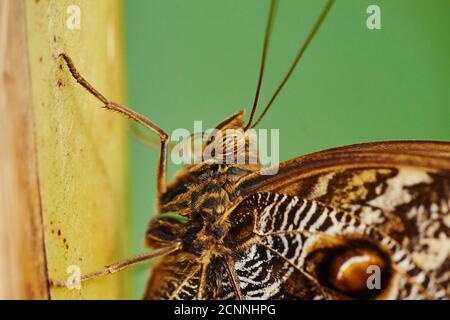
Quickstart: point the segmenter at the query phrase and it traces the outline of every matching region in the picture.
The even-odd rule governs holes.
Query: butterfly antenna
[[[258,102],[265,68],[265,63],[267,55],[269,45],[275,17],[276,13],[276,9],[278,4],[278,0],[272,0],[271,2],[269,14],[267,22],[266,27],[264,42],[261,61],[259,77],[257,86],[254,100],[250,116],[249,121],[244,130],[247,130],[251,125],[254,117]]]
[[[252,128],[256,127],[263,118],[284,86],[290,77],[297,65],[303,54],[316,34],[332,6],[335,0],[328,0],[327,4],[322,11],[321,14],[313,27],[306,40],[301,48],[298,52],[289,69],[283,80],[275,91],[267,105],[252,127]]]

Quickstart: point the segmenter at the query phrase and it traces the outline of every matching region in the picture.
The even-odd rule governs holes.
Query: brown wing
[[[208,263],[200,263],[198,257],[184,252],[177,252],[163,258],[153,269],[144,297],[144,299],[159,300],[183,300],[206,299],[218,299],[222,300],[229,299],[237,299],[230,277],[227,271],[224,259],[220,257],[212,257]]]
[[[246,241],[233,246],[234,266],[242,297],[248,299],[291,299],[296,298],[305,299],[368,298],[387,299],[440,299],[447,298],[448,279],[444,280],[436,270],[430,270],[420,265],[408,248],[392,238],[381,229],[365,222],[349,211],[337,209],[312,200],[274,193],[257,193],[243,200],[231,214],[231,227],[229,235],[229,241],[246,232],[236,217],[245,216],[250,223],[253,235]],[[379,268],[379,287],[367,288],[367,269],[375,266]],[[335,265],[344,267],[344,276],[336,277]]]
[[[290,160],[281,164],[278,174],[271,176],[252,174],[242,179],[237,188],[239,193],[244,197],[259,192],[272,192],[300,197],[306,199],[316,200],[327,205],[337,208],[349,210],[371,224],[378,225],[399,241],[404,236],[419,239],[439,234],[441,228],[436,228],[435,220],[442,226],[449,226],[450,168],[450,143],[438,142],[384,142],[358,145],[333,149]],[[426,234],[426,225],[431,225],[431,230]]]
[[[409,268],[423,280],[424,274],[428,275],[437,286],[448,291],[443,295],[450,296],[450,143],[424,142],[390,142],[358,145],[328,150],[281,163],[279,172],[273,176],[252,174],[242,179],[238,186],[238,191],[241,196],[248,198],[236,208],[234,214],[238,214],[246,202],[254,200],[256,192],[268,192],[290,196],[291,201],[304,199],[317,201],[318,205],[325,205],[335,210],[349,214],[364,226],[375,228],[378,234],[384,234],[386,239],[398,244],[397,252],[403,252],[408,259]],[[281,250],[289,250],[289,246],[299,247],[290,242],[302,243],[302,239],[283,237],[272,241],[284,246]],[[293,282],[292,276],[286,276],[282,284],[291,291],[299,286],[286,286],[287,281]],[[421,297],[418,289],[412,288],[405,297]],[[248,251],[240,260],[249,259],[252,251]],[[376,239],[363,235],[372,241],[380,242],[382,238]],[[315,294],[316,298],[326,298],[325,294],[319,295]],[[305,279],[301,279],[297,282],[304,286]],[[294,271],[295,277],[303,277]],[[284,290],[277,293],[283,297]],[[293,215],[294,209],[290,208],[289,212]],[[393,250],[388,254],[395,255]],[[302,290],[302,296],[307,296]],[[415,290],[415,295],[410,293]]]
[[[439,171],[446,175],[450,172],[450,142],[408,141],[393,141],[391,142],[384,142],[360,144],[331,149],[292,159],[280,164],[276,175],[263,175],[259,173],[249,174],[240,181],[237,187],[238,192],[243,196],[247,196],[255,192],[266,190],[286,190],[298,181],[306,181],[309,177],[333,171],[342,171],[348,168],[365,168],[370,167],[374,168],[385,167],[397,168],[402,167],[415,167],[435,172]]]
[[[201,276],[202,265],[196,262],[197,259],[191,255],[181,252],[175,252],[163,258],[152,270],[152,275],[149,280],[145,294],[143,299],[182,299],[187,300],[194,299],[197,295],[199,284],[199,280]]]
[[[240,196],[239,202],[229,216],[230,229],[225,242],[233,253],[229,256],[214,257],[208,264],[195,263],[196,258],[183,252],[171,254],[157,265],[147,289],[146,298],[193,299],[198,298],[231,299],[238,298],[325,299],[349,297],[333,289],[322,281],[315,252],[338,247],[338,255],[349,250],[370,249],[373,243],[383,248],[390,256],[386,258],[396,271],[395,283],[388,286],[392,289],[381,298],[444,298],[449,296],[450,272],[449,254],[450,160],[450,144],[426,142],[395,142],[352,146],[330,150],[298,158],[281,164],[277,175],[271,176],[252,174],[241,180],[237,186],[237,192]],[[231,258],[233,271],[226,270],[225,260]]]

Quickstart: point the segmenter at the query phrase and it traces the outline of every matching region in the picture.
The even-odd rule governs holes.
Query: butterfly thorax
[[[201,256],[220,249],[226,250],[224,246],[224,240],[228,232],[229,223],[225,215],[238,197],[235,186],[238,180],[253,171],[238,165],[203,164],[197,167],[188,169],[176,178],[162,198],[161,208],[163,213],[172,212],[179,216],[161,214],[152,220],[147,231],[147,244],[152,247],[158,247],[175,240],[182,241],[185,251]],[[184,217],[184,221],[180,220],[180,216]]]
[[[183,245],[183,251],[202,257],[206,257],[215,252],[226,251],[231,244],[229,241],[225,244],[230,223],[225,215],[236,202],[239,197],[236,187],[238,181],[247,175],[259,170],[260,166],[257,160],[257,154],[248,147],[248,140],[241,134],[244,126],[243,119],[244,112],[239,112],[224,121],[216,127],[220,134],[213,137],[204,143],[203,150],[209,150],[200,163],[187,166],[180,170],[159,200],[159,207],[161,214],[151,221],[147,231],[146,242],[150,247],[159,247],[173,241],[180,241]],[[230,153],[234,153],[234,160],[245,159],[245,163],[227,162]],[[164,213],[175,213],[176,215],[164,215]],[[180,217],[184,217],[184,221],[180,221]]]

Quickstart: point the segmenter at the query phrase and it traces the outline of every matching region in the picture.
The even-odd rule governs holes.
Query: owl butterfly
[[[300,157],[281,163],[277,175],[262,175],[264,168],[257,164],[222,164],[215,158],[206,158],[202,163],[187,166],[181,170],[172,182],[166,185],[166,159],[168,148],[168,135],[154,123],[129,109],[108,100],[95,89],[77,72],[70,57],[63,53],[62,57],[76,80],[103,103],[104,107],[132,118],[158,135],[161,148],[157,179],[158,204],[159,214],[150,222],[146,234],[146,243],[154,251],[113,265],[101,271],[85,275],[80,280],[86,280],[118,271],[129,266],[159,256],[163,257],[152,271],[144,297],[150,299],[445,299],[450,297],[450,143],[409,141],[370,143],[337,148]],[[280,85],[259,117],[253,125],[277,3],[272,1],[267,23],[259,79],[249,122],[244,124],[243,112],[237,113],[216,126],[221,132],[238,128],[247,130],[259,123],[286,82],[332,6],[333,0],[327,3]]]

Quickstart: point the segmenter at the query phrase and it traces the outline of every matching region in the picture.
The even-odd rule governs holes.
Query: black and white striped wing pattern
[[[298,249],[296,239],[291,239],[291,243],[288,241],[280,246],[274,243],[269,244],[269,241],[263,240],[260,242],[252,244],[249,248],[236,255],[234,266],[236,272],[238,285],[243,299],[323,299],[323,293],[301,272],[299,272],[297,266],[290,261],[288,257],[295,256]]]
[[[318,299],[329,299],[330,295],[339,296],[340,292],[331,286],[327,286],[327,280],[321,279],[313,264],[312,256],[318,251],[335,247],[353,247],[365,242],[379,246],[380,251],[386,253],[390,270],[389,277],[382,292],[383,298],[394,299],[413,299],[446,298],[446,287],[436,279],[435,273],[426,271],[415,264],[409,251],[376,227],[363,223],[358,217],[349,212],[324,205],[317,201],[301,199],[297,197],[272,193],[256,193],[245,200],[235,209],[234,215],[253,216],[253,238],[243,245],[243,249],[236,255],[234,265],[243,297],[250,299],[291,298]]]
[[[200,262],[197,256],[193,255],[189,256],[183,253],[174,253],[167,256],[157,265],[153,271],[154,277],[152,277],[145,294],[146,299],[190,300],[205,299],[218,299],[222,300],[238,298],[233,288],[231,279],[229,273],[227,272],[224,258],[219,256],[213,257],[206,263]]]

